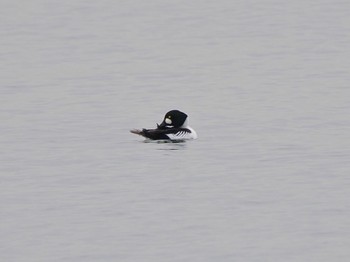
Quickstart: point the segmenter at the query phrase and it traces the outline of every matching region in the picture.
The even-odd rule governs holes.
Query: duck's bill
[[[165,121],[163,121],[159,126],[157,123],[157,127],[161,129],[167,128],[166,127],[167,125]]]
[[[157,123],[157,128],[162,129],[173,128],[174,126],[169,124],[164,121],[159,125]]]

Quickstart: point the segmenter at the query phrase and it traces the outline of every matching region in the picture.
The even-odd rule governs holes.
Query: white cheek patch
[[[172,123],[171,119],[167,118],[166,117],[165,122],[166,124],[171,125]]]

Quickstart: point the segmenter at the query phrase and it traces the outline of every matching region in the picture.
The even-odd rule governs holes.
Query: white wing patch
[[[197,137],[196,135],[190,132],[186,131],[179,131],[176,133],[172,134],[168,134],[166,135],[170,138],[168,139],[175,140],[183,140],[192,139],[196,139]]]
[[[180,132],[175,133],[175,136],[183,138],[184,136],[187,132],[183,131],[178,131]]]

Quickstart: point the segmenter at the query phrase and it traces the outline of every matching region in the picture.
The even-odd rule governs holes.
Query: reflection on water
[[[186,143],[190,142],[194,142],[193,141],[181,140],[155,140],[145,139],[142,143],[150,144],[148,143],[160,145],[161,146],[157,147],[157,150],[182,150],[186,148]]]

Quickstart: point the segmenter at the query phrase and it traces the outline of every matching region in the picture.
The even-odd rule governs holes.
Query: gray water
[[[1,1],[0,18],[0,213],[0,261],[160,261],[350,261],[350,227],[350,5],[348,1],[279,1],[275,0],[257,1],[181,1],[102,0],[98,1],[26,1]],[[165,112],[172,109],[180,109],[189,115],[190,124],[199,134],[198,140],[181,143],[145,143],[142,138],[128,132],[133,128],[151,128],[161,121]]]

